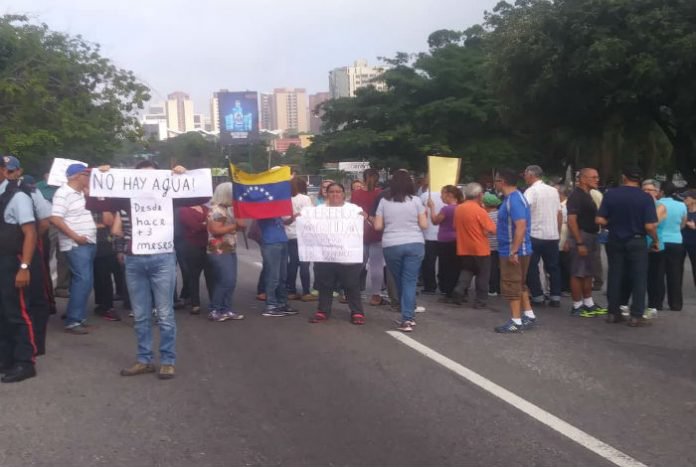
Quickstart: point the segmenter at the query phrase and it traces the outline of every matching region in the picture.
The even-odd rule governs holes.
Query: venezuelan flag
[[[262,173],[252,174],[238,170],[234,165],[230,164],[230,173],[233,184],[233,205],[235,218],[262,219],[292,215],[291,190],[290,181],[292,176],[290,167],[285,166],[274,168]]]

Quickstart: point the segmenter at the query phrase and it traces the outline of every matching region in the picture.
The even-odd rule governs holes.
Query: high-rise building
[[[329,72],[329,84],[331,97],[335,99],[345,97],[355,97],[355,90],[371,85],[380,91],[386,89],[386,84],[378,79],[385,70],[383,67],[377,67],[369,66],[367,60],[362,59],[354,62],[355,63],[351,66],[337,68]]]
[[[144,133],[147,138],[153,137],[158,140],[164,140],[168,138],[167,125],[167,117],[164,105],[154,106],[149,107],[149,112],[143,116],[142,123]]]
[[[275,130],[295,130],[299,132],[309,132],[309,115],[307,104],[307,95],[305,89],[297,88],[279,88],[274,89],[272,107],[274,115]]]
[[[218,92],[216,92],[214,92],[211,101],[211,118],[212,132],[218,134],[220,130],[219,119],[219,109]],[[226,89],[221,89],[219,92],[225,92],[229,91]]]
[[[195,131],[193,107],[193,103],[188,94],[178,91],[168,95],[168,99],[166,103],[166,109],[168,136],[171,137],[191,131]]]
[[[201,114],[194,114],[194,129],[199,130],[204,130],[204,116]]]
[[[274,94],[270,94],[260,93],[260,128],[266,130],[273,130],[277,129],[275,125],[274,98]]]
[[[319,105],[332,98],[330,92],[320,92],[318,93],[309,95],[309,107],[310,129],[311,134],[319,134],[321,131],[321,117],[324,113],[318,107]]]

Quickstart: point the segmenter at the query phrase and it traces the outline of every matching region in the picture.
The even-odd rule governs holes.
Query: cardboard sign
[[[174,227],[172,198],[140,198],[131,200],[132,244],[132,253],[136,255],[150,254],[169,253],[174,251]]]
[[[76,163],[80,163],[86,166],[89,164],[79,161],[70,159],[60,158],[54,158],[47,182],[48,185],[60,187],[67,182],[66,171],[69,166]]]
[[[360,215],[361,210],[358,206],[347,203],[341,207],[320,206],[316,207],[305,207],[302,211],[300,216],[296,219],[299,255],[300,261],[342,263],[363,263],[363,234],[364,218]]]
[[[179,175],[167,170],[111,169],[105,172],[92,170],[90,180],[90,195],[97,197],[136,198],[170,198],[211,197],[213,192],[211,173],[210,169],[191,170]]]

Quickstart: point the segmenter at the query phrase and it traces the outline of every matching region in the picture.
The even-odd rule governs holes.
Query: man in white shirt
[[[428,228],[423,232],[425,240],[425,254],[422,265],[423,287],[421,293],[425,295],[436,295],[440,275],[436,273],[436,268],[438,245],[437,239],[438,237],[439,226],[432,223],[430,209],[428,206],[428,201],[431,195],[429,186],[427,185],[428,179],[426,178],[422,189],[423,191],[420,198],[426,208],[426,212],[428,223]],[[432,199],[434,203],[434,210],[437,215],[444,205],[441,198],[441,194],[439,193],[432,193]]]
[[[530,165],[525,169],[524,177],[528,187],[524,194],[530,206],[531,214],[531,232],[532,254],[527,277],[527,281],[533,305],[539,305],[544,304],[545,298],[541,284],[538,265],[541,258],[543,259],[545,271],[550,275],[550,298],[549,305],[553,307],[560,307],[561,285],[559,250],[559,242],[562,223],[562,213],[559,193],[556,189],[546,184],[541,179],[543,171],[538,165]]]
[[[54,195],[51,222],[59,231],[59,249],[66,253],[71,273],[70,296],[66,310],[65,331],[72,334],[87,334],[87,330],[84,325],[86,318],[86,307],[93,285],[93,263],[96,251],[96,227],[91,212],[85,208],[85,191],[89,185],[89,171],[86,165],[79,164],[71,164],[66,171],[68,182],[59,188]]]

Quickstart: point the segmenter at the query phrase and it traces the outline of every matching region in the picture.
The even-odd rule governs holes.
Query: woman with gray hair
[[[652,179],[647,179],[642,182],[641,186],[643,191],[651,196],[655,201],[658,221],[657,232],[657,236],[659,243],[659,251],[650,251],[649,255],[647,288],[648,304],[646,317],[652,317],[659,310],[661,310],[665,287],[664,283],[665,267],[665,260],[663,234],[665,222],[667,215],[667,209],[658,198],[660,191],[660,183]],[[648,248],[652,243],[651,237],[647,236]]]
[[[237,228],[244,228],[244,223],[235,219],[231,208],[232,200],[232,182],[226,182],[217,186],[213,196],[207,222],[208,236],[208,260],[213,272],[213,284],[209,307],[209,319],[213,321],[239,320],[244,318],[243,314],[234,313],[231,308],[231,302],[237,278],[236,234]]]

